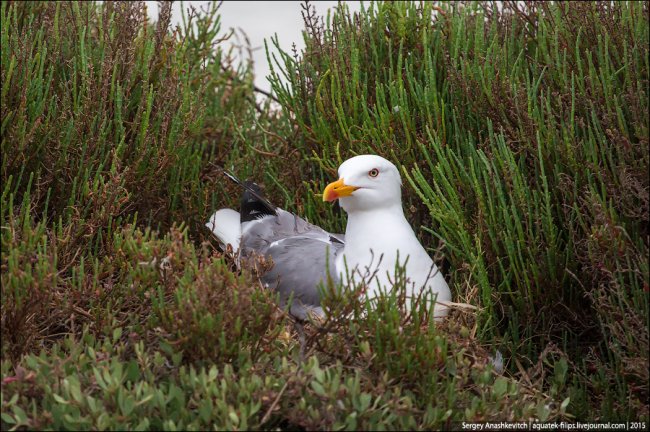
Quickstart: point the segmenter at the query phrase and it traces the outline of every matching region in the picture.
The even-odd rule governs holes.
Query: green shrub
[[[98,339],[86,330],[77,337],[72,336],[39,355],[29,353],[12,372],[8,361],[2,361],[3,384],[1,394],[3,428],[18,427],[53,430],[70,429],[119,429],[186,430],[215,428],[220,430],[272,428],[277,427],[315,429],[437,429],[455,422],[510,418],[525,420],[532,418],[553,420],[561,416],[566,406],[554,403],[510,378],[494,376],[484,365],[468,367],[472,356],[452,342],[449,354],[441,360],[450,373],[441,375],[438,385],[429,391],[429,396],[403,388],[387,375],[344,365],[340,360],[324,366],[314,355],[300,365],[288,356],[263,353],[253,361],[250,356],[241,356],[237,369],[228,363],[205,365],[182,365],[181,358],[168,344],[153,350],[133,334],[125,338],[121,327],[116,327],[111,335]],[[467,348],[473,342],[466,338]]]
[[[231,149],[248,136],[251,128],[236,127],[228,118],[257,116],[254,106],[247,101],[253,96],[249,70],[234,71],[228,66],[230,59],[220,50],[211,50],[212,42],[221,32],[216,6],[172,34],[168,31],[170,6],[164,6],[157,26],[148,25],[143,3],[107,3],[103,8],[93,3],[19,3],[2,4],[2,138],[3,228],[3,286],[14,276],[13,288],[3,292],[3,303],[13,316],[2,315],[2,335],[15,340],[10,349],[16,356],[32,347],[24,341],[48,339],[48,333],[63,334],[69,329],[60,315],[51,322],[23,323],[32,312],[40,316],[50,297],[88,299],[88,292],[114,283],[110,262],[114,253],[112,236],[127,222],[167,231],[174,223],[186,223],[195,239],[205,237],[204,220],[217,200],[232,194],[231,204],[236,202],[236,191],[226,194],[212,163],[242,157]],[[39,244],[39,258],[30,264],[40,266],[34,271],[25,263]],[[33,299],[14,308],[21,298]],[[76,294],[68,288],[77,283]],[[31,283],[35,271],[39,282]],[[261,115],[258,124],[267,121]]]
[[[648,4],[640,2],[598,3],[533,3],[522,7],[507,3],[496,9],[488,3],[436,6],[432,3],[384,2],[352,16],[343,6],[322,23],[308,6],[305,10],[306,50],[299,58],[286,53],[269,59],[276,65],[271,80],[283,108],[290,112],[303,137],[296,145],[309,169],[316,161],[331,179],[338,163],[355,154],[377,153],[399,163],[408,185],[404,199],[408,217],[431,247],[440,239],[451,268],[456,297],[481,307],[478,333],[487,340],[498,340],[509,351],[535,360],[551,342],[582,362],[624,378],[605,384],[616,388],[617,397],[628,402],[605,412],[647,413],[648,374],[648,284],[649,168],[648,135]],[[343,230],[342,220],[312,204],[304,212],[326,228]],[[322,173],[308,188],[314,192],[322,189]],[[289,77],[291,86],[283,85],[280,76]],[[592,388],[598,400],[604,395]]]

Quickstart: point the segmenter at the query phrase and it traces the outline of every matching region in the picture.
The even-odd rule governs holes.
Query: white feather
[[[234,210],[225,208],[219,210],[212,215],[210,219],[205,225],[210,229],[220,242],[221,247],[225,250],[227,245],[230,244],[234,252],[235,252],[239,249],[241,234],[240,214]]]

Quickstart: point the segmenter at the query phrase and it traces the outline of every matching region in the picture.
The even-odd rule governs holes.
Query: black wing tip
[[[240,186],[244,189],[240,203],[240,211],[241,223],[258,219],[267,215],[272,215],[277,216],[277,207],[270,202],[265,198],[261,188],[255,182],[248,180],[242,181],[233,174],[221,166],[217,166],[223,174],[224,174],[232,181]]]
[[[244,188],[240,203],[240,211],[241,223],[256,220],[269,215],[277,216],[277,208],[268,201],[264,196],[262,190],[259,185],[247,179],[243,184]]]

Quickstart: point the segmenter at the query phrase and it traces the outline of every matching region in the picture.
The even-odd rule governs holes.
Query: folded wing
[[[339,237],[335,236],[291,213],[277,208],[277,216],[269,215],[255,221],[245,222],[242,226],[241,249],[242,257],[249,260],[258,255],[273,259],[273,267],[261,276],[262,282],[268,287],[274,289],[279,293],[282,306],[286,305],[293,294],[290,313],[300,319],[306,319],[308,313],[322,315],[320,304],[319,285],[327,282],[328,273],[335,283],[339,280],[335,268],[336,256],[342,250],[344,243]]]

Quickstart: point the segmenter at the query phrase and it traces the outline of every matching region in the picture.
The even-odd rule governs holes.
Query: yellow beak
[[[323,193],[323,201],[330,202],[342,197],[346,197],[351,195],[358,188],[353,186],[346,185],[341,177],[340,179],[327,185]]]

